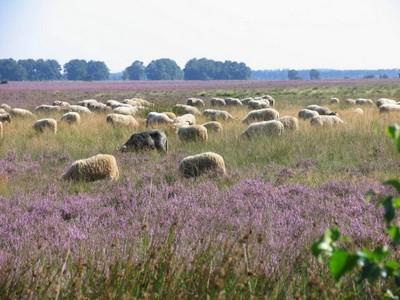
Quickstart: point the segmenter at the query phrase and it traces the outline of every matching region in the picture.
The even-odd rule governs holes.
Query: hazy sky
[[[400,67],[400,0],[249,0],[243,1],[227,0],[34,0],[0,0],[0,58],[55,58],[62,64],[73,58],[93,59],[105,61],[112,71],[120,71],[137,59],[148,63],[153,59],[167,57],[175,59],[182,68],[188,59],[205,57],[220,60],[236,60],[246,62],[252,69],[295,68],[389,68]]]

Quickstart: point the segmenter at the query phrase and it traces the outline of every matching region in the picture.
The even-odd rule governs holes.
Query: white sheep
[[[140,106],[147,107],[154,106],[154,104],[144,99],[140,98],[133,98],[129,99],[126,99],[121,102],[128,104],[132,106]]]
[[[226,173],[226,169],[224,160],[222,156],[216,153],[212,152],[207,152],[199,154],[190,156],[183,159],[180,163],[179,167],[179,171],[183,176],[187,178],[200,176],[207,173],[214,175],[224,176]]]
[[[201,113],[197,108],[192,106],[181,104],[176,104],[173,110],[173,111],[179,115],[186,114],[200,115]]]
[[[354,115],[358,115],[360,116],[364,114],[364,113],[363,109],[358,107],[359,108],[354,108],[352,111]]]
[[[27,118],[29,118],[34,117],[33,113],[28,110],[19,108],[12,108],[10,111],[10,115],[14,117]]]
[[[319,115],[336,115],[336,113],[331,111],[329,108],[317,105],[308,105],[306,108],[306,109],[311,110],[318,112]]]
[[[336,104],[340,103],[340,102],[339,98],[334,97],[330,99],[330,103],[332,104]]]
[[[226,105],[229,106],[241,106],[243,105],[241,101],[239,99],[235,98],[226,98],[225,101]]]
[[[296,117],[290,116],[284,116],[282,117],[281,117],[277,120],[280,121],[284,126],[285,130],[298,130],[299,127],[298,120]]]
[[[255,122],[274,120],[275,120],[279,118],[279,112],[276,110],[272,108],[267,108],[263,109],[255,110],[249,112],[242,121],[243,123],[248,124]]]
[[[201,125],[203,126],[208,130],[206,131],[211,132],[222,133],[223,129],[223,128],[222,124],[216,121],[211,121],[203,124]]]
[[[400,105],[398,104],[384,104],[379,107],[379,112],[382,113],[383,113],[400,112]]]
[[[71,105],[67,108],[72,112],[76,112],[82,114],[91,114],[92,112],[86,107],[78,105]]]
[[[48,105],[40,105],[35,108],[36,113],[37,112],[57,112],[61,110],[61,108],[60,106]]]
[[[355,100],[355,103],[358,105],[372,105],[375,103],[370,99],[359,98]]]
[[[212,121],[222,120],[223,121],[229,120],[233,120],[234,118],[229,112],[221,110],[209,109],[207,109],[203,111],[203,115],[208,118]]]
[[[226,106],[226,103],[224,99],[220,98],[212,98],[210,101],[211,106]]]
[[[81,120],[79,113],[75,112],[69,112],[67,113],[66,113],[61,117],[61,121],[66,123],[69,124],[78,124],[82,121]]]
[[[190,106],[199,107],[204,107],[205,105],[204,101],[202,99],[194,98],[188,98],[186,104]]]
[[[299,118],[304,120],[311,119],[314,117],[318,116],[320,114],[316,111],[307,109],[303,109],[298,112],[298,116]]]
[[[8,112],[12,109],[10,105],[4,103],[0,105],[0,109],[1,108]]]
[[[62,180],[81,181],[85,181],[89,182],[99,180],[106,179],[114,181],[119,178],[119,171],[115,157],[111,155],[103,154],[99,154],[88,158],[79,160],[74,162],[62,176]]]
[[[266,99],[262,99],[258,100],[252,100],[247,103],[249,104],[247,104],[250,109],[258,109],[269,108],[270,106],[270,104],[268,100]]]
[[[174,126],[178,127],[184,125],[195,125],[196,123],[196,117],[192,114],[186,114],[179,116],[175,118],[173,122],[174,124]]]
[[[202,141],[206,142],[208,139],[208,135],[207,128],[201,125],[188,125],[190,126],[185,126],[178,128],[177,133],[178,136],[181,141],[187,142],[198,141]]]
[[[174,120],[164,113],[153,112],[149,112],[147,116],[146,123],[146,127],[161,126],[171,125],[174,121]]]
[[[69,103],[65,101],[61,101],[57,100],[53,102],[53,106],[57,106],[66,107],[70,106],[70,103]]]
[[[379,99],[374,103],[379,107],[385,104],[397,104],[396,100],[385,98],[381,98]]]
[[[242,137],[247,137],[245,138],[251,139],[258,136],[280,136],[284,131],[284,125],[279,121],[275,120],[271,120],[269,121],[264,121],[250,124],[247,128],[242,135]]]
[[[331,127],[345,123],[339,118],[340,117],[329,115],[323,115],[321,116],[317,116],[311,119],[310,122],[311,126],[318,127]]]
[[[119,114],[135,116],[138,113],[139,109],[138,107],[134,107],[132,106],[128,107],[124,106],[120,106],[113,109],[113,112]]]
[[[345,99],[344,102],[346,104],[352,105],[356,104],[356,100],[355,99],[347,98],[349,99]]]
[[[137,128],[139,127],[139,123],[134,117],[130,115],[126,115],[116,114],[112,113],[114,114],[108,114],[106,117],[106,122],[114,127],[124,127]]]
[[[55,134],[57,133],[57,122],[55,119],[47,118],[45,119],[41,119],[36,121],[33,125],[33,129],[37,132],[42,133],[46,130],[47,130]]]

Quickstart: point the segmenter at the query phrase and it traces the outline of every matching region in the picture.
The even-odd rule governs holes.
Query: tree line
[[[245,80],[250,78],[251,74],[251,70],[246,64],[228,60],[223,62],[204,58],[198,59],[194,58],[188,61],[183,70],[179,66],[174,60],[167,58],[160,58],[152,61],[146,66],[143,62],[136,60],[122,72],[120,79],[127,80],[231,80]],[[88,61],[81,59],[74,59],[64,64],[63,69],[56,60],[50,59],[46,60],[40,59],[36,60],[30,59],[15,60],[11,58],[6,59],[0,59],[0,80],[21,81],[25,80],[29,81],[52,80],[83,80],[87,81],[96,80],[105,80],[115,77],[110,77],[110,72],[106,64],[101,61]]]

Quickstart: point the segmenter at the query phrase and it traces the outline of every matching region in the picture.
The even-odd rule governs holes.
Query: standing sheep
[[[75,112],[70,112],[66,113],[61,117],[61,121],[71,125],[72,124],[79,124],[81,120],[79,113]]]
[[[268,100],[267,99],[264,99],[260,100],[252,100],[247,103],[249,104],[247,104],[250,109],[258,109],[269,108],[270,106],[270,104]]]
[[[82,114],[91,114],[92,112],[86,107],[78,105],[71,105],[68,107],[71,112],[76,112]]]
[[[174,120],[164,113],[153,112],[149,112],[147,116],[146,123],[146,127],[160,126],[171,125],[174,121]]]
[[[355,100],[355,103],[358,105],[372,105],[375,103],[370,99],[359,98]]]
[[[106,123],[109,124],[114,127],[126,127],[135,128],[139,127],[139,123],[134,117],[130,115],[112,114],[108,114],[106,117]]]
[[[318,105],[310,105],[306,107],[306,109],[311,110],[318,112],[319,115],[336,115],[336,113],[331,111],[329,108],[320,106]]]
[[[4,123],[6,122],[11,123],[11,118],[10,114],[6,113],[4,114],[0,114],[0,122]]]
[[[335,116],[328,116],[324,115],[322,116],[318,116],[311,119],[310,122],[311,126],[318,127],[332,127],[336,125],[339,125],[344,123],[339,117]]]
[[[347,99],[345,99],[344,102],[346,104],[352,105],[356,104],[356,100],[349,98]]]
[[[29,118],[34,117],[33,113],[28,110],[24,109],[16,108],[14,108],[10,110],[10,115],[14,117],[27,118]]]
[[[223,129],[222,124],[216,121],[212,121],[202,124],[207,130],[209,132],[211,132],[222,133]]]
[[[224,121],[229,120],[233,120],[234,118],[231,114],[226,111],[220,110],[210,109],[206,109],[205,111],[204,109],[203,115],[208,118],[212,121],[222,120]]]
[[[57,112],[61,110],[61,108],[60,106],[46,105],[40,105],[35,108],[36,113],[37,112]]]
[[[190,125],[195,125],[196,123],[196,117],[192,114],[184,114],[184,115],[177,117],[173,120],[175,126]]]
[[[173,112],[179,115],[186,114],[200,115],[201,114],[199,110],[195,107],[187,105],[181,104],[176,104],[174,108],[173,107]]]
[[[330,103],[333,104],[339,104],[340,102],[340,100],[338,98],[334,97],[330,99]]]
[[[181,175],[187,178],[200,176],[206,173],[210,173],[214,175],[218,175],[222,176],[226,174],[225,162],[222,156],[216,153],[210,152],[205,152],[197,155],[189,156],[183,159],[180,163],[179,167],[179,171]]]
[[[0,109],[1,108],[9,112],[12,108],[11,107],[10,105],[6,104],[5,105],[4,103],[0,105]]]
[[[276,110],[272,108],[264,108],[266,109],[262,109],[250,111],[242,121],[243,123],[248,124],[255,122],[274,120],[275,120],[279,118],[279,112]]]
[[[384,104],[379,107],[379,112],[382,113],[399,112],[400,112],[400,105],[398,104]]]
[[[278,119],[283,125],[286,131],[287,130],[298,130],[299,126],[298,123],[298,119],[294,117],[290,116],[283,116]]]
[[[235,98],[226,98],[225,101],[226,105],[229,106],[241,106],[243,105],[241,101],[239,99]]]
[[[150,150],[157,150],[161,152],[168,152],[168,142],[166,134],[162,131],[158,130],[150,130],[148,131],[141,132],[132,135],[126,143],[120,147],[120,152],[130,152],[130,151],[134,152]]]
[[[242,133],[242,137],[247,137],[245,138],[251,139],[255,137],[264,135],[265,136],[279,136],[283,133],[284,129],[284,125],[279,121],[275,120],[272,120],[268,121],[264,121],[250,124],[243,134]]]
[[[220,98],[212,98],[210,101],[211,106],[226,106],[226,103],[224,99]]]
[[[139,109],[139,107],[127,106],[118,106],[120,107],[113,108],[113,112],[117,114],[128,115],[134,116],[138,113]]]
[[[33,129],[37,132],[42,133],[46,130],[48,130],[54,133],[55,135],[57,132],[57,122],[55,119],[47,118],[45,119],[41,119],[36,121],[33,125]]]
[[[114,156],[105,154],[99,154],[89,158],[76,161],[73,163],[62,177],[63,180],[80,181],[84,181],[89,182],[106,179],[114,181],[119,178],[119,172],[116,160]]]
[[[180,140],[185,142],[202,141],[207,142],[208,138],[207,128],[201,125],[189,125],[191,126],[186,126],[178,128],[177,133],[178,136]]]
[[[188,98],[186,104],[190,106],[199,107],[204,107],[205,105],[204,101],[202,99],[194,98]]]
[[[303,109],[298,112],[298,117],[303,120],[312,119],[312,118],[317,116],[320,114],[316,111],[307,109]]]

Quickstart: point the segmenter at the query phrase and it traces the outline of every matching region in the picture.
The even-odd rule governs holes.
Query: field
[[[392,80],[375,81],[285,82],[267,83],[263,82],[117,83],[11,83],[0,87],[0,103],[31,109],[40,104],[50,104],[55,100],[73,102],[93,98],[101,101],[139,97],[152,101],[155,111],[171,111],[175,103],[185,103],[187,97],[199,97],[207,101],[213,97],[244,97],[268,94],[275,98],[280,115],[296,116],[299,110],[309,104],[325,105],[338,113],[346,124],[333,128],[312,128],[308,122],[300,121],[300,130],[277,137],[260,137],[251,141],[240,138],[246,126],[237,120],[223,123],[223,135],[210,134],[208,143],[183,143],[177,138],[174,130],[166,129],[170,147],[168,154],[150,153],[120,153],[116,150],[129,138],[133,130],[112,128],[105,123],[105,114],[99,113],[83,118],[81,125],[71,127],[60,124],[57,135],[46,133],[38,136],[32,129],[33,119],[15,120],[5,127],[4,138],[0,143],[0,298],[105,298],[126,299],[137,298],[160,299],[247,299],[251,298],[288,299],[331,298],[362,299],[380,297],[382,286],[355,286],[348,277],[339,286],[331,279],[326,268],[312,257],[309,246],[330,226],[337,225],[357,247],[372,246],[385,240],[382,211],[376,208],[376,196],[366,203],[364,195],[371,190],[377,195],[388,190],[380,182],[400,175],[400,161],[392,142],[385,134],[386,126],[400,121],[400,114],[380,115],[376,106],[362,106],[365,115],[357,116],[351,111],[354,107],[343,103],[330,105],[329,98],[390,98],[400,100],[400,82]],[[60,177],[72,162],[100,153],[114,154],[122,175],[117,182],[72,183],[61,181]],[[211,150],[223,156],[227,167],[227,175],[222,177],[205,176],[195,179],[185,179],[178,174],[179,161],[186,156]],[[248,109],[228,107],[230,113],[240,120],[247,114]],[[60,115],[38,114],[38,118],[50,116],[59,119]],[[207,120],[202,116],[197,118],[199,125]]]

